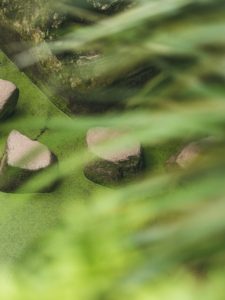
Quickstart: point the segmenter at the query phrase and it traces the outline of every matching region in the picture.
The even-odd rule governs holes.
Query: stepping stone
[[[32,140],[14,129],[9,135],[7,140],[6,147],[4,154],[1,161],[0,168],[0,190],[4,192],[11,192],[16,190],[32,176],[48,168],[54,164],[57,160],[54,154],[44,145],[37,141]],[[50,191],[52,187],[48,187],[44,192]]]
[[[88,131],[86,136],[86,140],[88,148],[93,157],[93,161],[88,164],[84,169],[84,173],[86,177],[94,182],[105,185],[109,185],[121,182],[121,180],[128,179],[134,176],[141,170],[143,166],[142,153],[141,146],[139,142],[133,139],[132,142],[129,138],[129,143],[121,143],[123,139],[127,139],[127,133],[109,128],[97,127],[98,128],[93,128]],[[119,142],[122,145],[118,145],[118,140]]]
[[[210,136],[211,137],[204,138],[198,141],[197,141],[190,143],[183,148],[178,154],[171,156],[167,162],[167,166],[170,167],[177,167],[182,169],[186,169],[192,165],[198,160],[205,150],[206,150],[215,143],[216,139],[215,138]]]
[[[18,101],[19,95],[19,91],[15,84],[9,81],[0,79],[0,120],[4,119],[11,115],[14,111],[16,107]]]

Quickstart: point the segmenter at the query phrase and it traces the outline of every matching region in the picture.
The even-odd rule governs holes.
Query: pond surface
[[[75,172],[63,179],[61,183],[53,193],[45,194],[21,195],[23,194],[8,194],[0,192],[0,262],[9,263],[16,261],[27,247],[39,236],[44,233],[58,222],[63,211],[64,205],[68,201],[83,201],[88,198],[93,189],[104,189],[93,184],[84,177],[83,172]],[[2,52],[0,52],[0,78],[14,82],[18,87],[20,91],[20,96],[16,113],[1,126],[7,125],[7,129],[1,131],[0,142],[0,155],[2,156],[7,136],[11,130],[16,129],[33,139],[40,135],[38,140],[46,145],[55,153],[59,160],[59,167],[61,162],[71,154],[79,153],[84,145],[84,134],[72,134],[72,139],[70,134],[65,134],[64,140],[57,143],[56,139],[57,133],[50,130],[45,130],[42,134],[43,128],[47,127],[47,123],[52,117],[68,118],[65,114],[58,110],[56,106],[28,79],[26,75],[18,70]],[[26,125],[12,122],[23,119],[22,120],[29,117],[39,118],[40,122],[40,128],[31,128]]]

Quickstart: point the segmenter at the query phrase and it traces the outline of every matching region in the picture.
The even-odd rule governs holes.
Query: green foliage
[[[32,137],[36,136],[44,126],[48,130],[39,138],[58,155],[60,162],[60,172],[58,176],[54,169],[26,183],[38,189],[59,176],[62,183],[53,194],[43,195],[0,194],[2,227],[0,233],[2,258],[8,263],[2,264],[0,296],[3,300],[68,299],[110,299],[114,300],[127,299],[135,300],[160,299],[220,300],[224,299],[225,221],[224,180],[225,173],[224,152],[225,77],[224,68],[224,0],[173,0],[138,1],[129,9],[78,28],[74,26],[58,40],[39,46],[58,55],[67,52],[79,54],[93,51],[98,53],[93,76],[93,65],[68,64],[68,72],[74,69],[85,73],[83,90],[98,86],[103,95],[119,96],[125,109],[97,115],[67,117],[60,111],[22,74],[15,70],[5,57],[1,54],[0,76],[14,81],[21,87],[22,93],[20,108],[21,114],[0,126],[4,136],[15,126]],[[85,131],[91,126],[109,126],[132,129],[131,136],[139,139],[143,145],[146,163],[146,169],[143,175],[135,180],[112,189],[98,186],[86,180],[81,170],[89,159],[84,142]],[[214,136],[217,142],[212,148],[187,170],[169,171],[165,169],[166,160],[188,141],[196,140],[207,136]],[[136,73],[137,77],[133,76],[134,71],[147,65],[156,70],[136,84],[142,71]],[[76,1],[64,4],[76,10]],[[23,65],[27,52],[18,57]],[[96,15],[89,10],[85,16]],[[33,64],[38,57],[28,62]]]

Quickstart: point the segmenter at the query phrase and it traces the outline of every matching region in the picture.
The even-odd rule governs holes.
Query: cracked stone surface
[[[0,120],[4,119],[11,115],[14,111],[16,107],[18,101],[19,95],[19,91],[15,84],[11,82],[6,80],[0,79]]]
[[[57,160],[54,154],[44,145],[37,141],[34,141],[22,134],[16,130],[14,130],[9,134],[6,145],[5,152],[2,158],[0,168],[0,190],[7,192],[13,191],[20,187],[23,183],[33,175],[41,171],[45,170],[54,164]]]
[[[88,164],[85,168],[84,172],[87,178],[97,183],[106,185],[108,184],[119,183],[122,179],[127,179],[134,176],[142,169],[143,165],[141,146],[139,142],[132,138],[128,137],[128,133],[121,131],[109,128],[99,127],[90,129],[87,133],[86,140],[89,152],[93,155],[93,161]]]

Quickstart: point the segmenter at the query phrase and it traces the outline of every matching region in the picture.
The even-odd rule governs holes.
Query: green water
[[[97,188],[102,189],[89,181],[84,177],[83,172],[76,172],[63,179],[60,185],[53,193],[47,194],[36,194],[29,197],[19,194],[10,194],[0,193],[0,262],[13,263],[37,237],[48,230],[57,223],[64,208],[64,204],[68,201],[85,201],[93,190]],[[69,118],[54,106],[42,92],[21,72],[11,62],[1,51],[0,53],[0,78],[14,82],[18,87],[20,91],[20,97],[16,113],[6,122],[11,122],[19,118],[24,118],[32,116],[36,117],[40,117],[42,121],[39,129],[30,129],[21,125],[9,125],[9,132],[0,132],[0,150],[2,155],[6,138],[11,129],[16,129],[20,131],[31,138],[37,137],[50,119],[59,116],[65,118]],[[55,153],[59,160],[59,167],[61,161],[72,153],[78,153],[80,149],[84,146],[84,135],[80,134],[73,134],[72,138],[65,137],[65,141],[59,143],[55,142],[54,135],[58,133],[47,130],[41,136],[39,140],[50,148]]]

